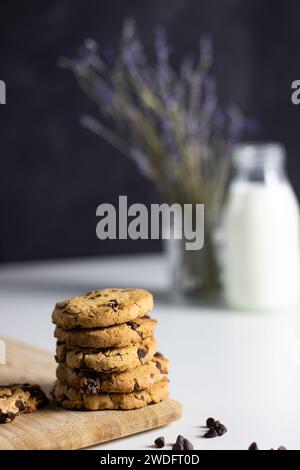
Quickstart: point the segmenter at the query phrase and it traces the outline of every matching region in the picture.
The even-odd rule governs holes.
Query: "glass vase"
[[[204,232],[204,245],[202,249],[193,251],[185,249],[185,239],[176,239],[172,238],[165,241],[172,290],[178,293],[186,295],[194,295],[212,292],[220,287],[219,276],[219,265],[217,253],[217,244],[215,238],[214,230],[207,228]]]

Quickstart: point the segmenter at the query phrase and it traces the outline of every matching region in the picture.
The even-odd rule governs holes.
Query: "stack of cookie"
[[[153,296],[143,289],[104,289],[86,294],[57,304],[52,316],[53,321],[56,325],[55,334],[57,340],[56,359],[58,363],[57,378],[53,393],[57,402],[67,409],[84,409],[89,410],[112,409],[136,409],[168,398],[168,360],[158,352],[154,332],[157,322],[147,314],[153,309]]]

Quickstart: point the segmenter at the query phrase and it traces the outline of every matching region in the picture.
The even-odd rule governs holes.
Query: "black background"
[[[100,254],[159,250],[160,246],[157,241],[98,241],[95,234],[96,219],[95,208],[102,202],[117,202],[118,194],[127,194],[130,202],[156,202],[161,200],[152,185],[140,176],[133,163],[96,137],[80,127],[78,117],[81,112],[94,111],[94,107],[80,91],[72,74],[58,67],[57,58],[63,55],[72,56],[86,36],[95,38],[103,50],[116,45],[124,17],[128,15],[135,15],[144,41],[150,48],[154,27],[164,25],[175,48],[175,62],[187,52],[196,51],[200,34],[211,33],[214,40],[218,89],[222,102],[236,101],[245,113],[261,122],[258,138],[282,141],[287,146],[289,174],[300,197],[299,152],[300,108],[291,103],[291,81],[300,78],[300,2],[295,0],[284,1],[258,0],[58,0],[12,1],[0,2],[0,78],[7,84],[7,104],[0,106],[1,179],[0,188],[0,261],[77,256]]]

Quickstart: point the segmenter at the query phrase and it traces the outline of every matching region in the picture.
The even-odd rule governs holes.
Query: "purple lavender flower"
[[[183,59],[178,72],[170,65],[171,47],[168,43],[165,31],[161,29],[157,30],[154,40],[154,62],[148,59],[134,21],[128,18],[124,24],[119,50],[101,55],[96,43],[90,39],[86,40],[80,49],[78,57],[64,62],[75,74],[83,90],[99,105],[99,119],[88,116],[81,117],[83,125],[99,135],[135,161],[143,174],[154,182],[166,199],[171,202],[213,202],[220,205],[226,184],[230,148],[239,137],[245,126],[245,121],[236,106],[225,107],[220,105],[217,94],[215,79],[211,72],[213,56],[211,39],[207,36],[202,37],[200,44],[200,55],[197,61],[189,55]]]

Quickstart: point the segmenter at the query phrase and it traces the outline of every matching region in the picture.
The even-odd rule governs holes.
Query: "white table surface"
[[[194,443],[195,449],[246,449],[252,441],[257,441],[260,448],[267,449],[284,445],[291,449],[300,449],[300,316],[298,312],[252,313],[230,312],[216,302],[189,305],[168,300],[167,289],[167,269],[164,257],[157,255],[43,262],[4,265],[0,266],[0,335],[7,335],[53,351],[55,344],[50,316],[56,301],[97,288],[106,287],[146,287],[155,293],[155,308],[153,314],[158,320],[157,337],[160,350],[171,359],[171,396],[182,403],[184,411],[182,420],[163,429],[151,431],[98,446],[99,449],[148,449],[158,435],[165,435],[166,441],[172,443],[180,432]],[[221,437],[213,439],[200,439],[203,432],[201,427],[209,415],[219,419],[228,427],[228,433]]]

